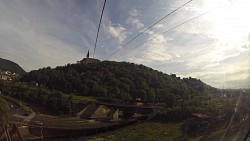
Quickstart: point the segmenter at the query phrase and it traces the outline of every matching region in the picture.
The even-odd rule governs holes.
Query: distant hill
[[[26,73],[19,65],[11,61],[4,59],[0,58],[0,70],[4,71],[8,71],[16,73],[21,75]]]
[[[101,97],[105,97],[123,99],[133,99],[140,98],[143,100],[154,100],[161,101],[170,96],[181,97],[188,95],[192,95],[204,92],[213,88],[209,86],[201,81],[194,78],[189,78],[181,79],[174,74],[170,75],[166,74],[143,65],[139,65],[132,63],[124,62],[120,62],[104,61],[97,64],[86,65],[81,63],[73,64],[69,64],[65,66],[57,67],[53,69],[49,67],[36,70],[30,72],[24,75],[21,79],[21,81],[28,82],[37,82],[44,87],[55,90],[58,90],[65,93],[74,93],[79,95]]]

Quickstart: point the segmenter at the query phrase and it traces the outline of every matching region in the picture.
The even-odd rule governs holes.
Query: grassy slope
[[[11,97],[10,97],[0,94],[0,98],[1,97],[7,100],[8,101],[10,101],[20,106],[21,109],[25,111],[29,114],[33,113],[34,112],[31,108],[27,107],[24,103],[23,105],[23,102]]]
[[[182,123],[164,123],[150,122],[147,122],[140,124],[133,127],[129,128],[119,131],[119,130],[114,132],[105,134],[104,136],[94,137],[88,140],[91,141],[123,141],[121,140],[128,141],[171,141],[177,138],[181,137],[182,133],[181,128],[180,130],[181,124]]]
[[[61,127],[68,128],[73,127],[75,128],[85,126],[91,123],[90,122],[90,121],[74,118],[68,118],[56,117],[44,115],[37,115],[36,117],[32,119],[33,123],[35,121],[39,121],[43,123],[46,126],[52,127],[56,127],[60,128]],[[99,123],[97,122],[96,122],[94,123]]]

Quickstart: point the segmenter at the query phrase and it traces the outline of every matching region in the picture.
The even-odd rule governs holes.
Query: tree
[[[142,65],[137,65],[133,63],[108,61],[103,61],[95,65],[85,65],[81,63],[73,64],[69,64],[64,66],[53,68],[44,68],[34,71],[32,71],[22,76],[20,80],[26,82],[38,82],[41,87],[51,90],[61,91],[66,94],[74,93],[76,95],[80,95],[98,97],[103,97],[127,99],[134,98],[132,99],[140,98],[144,100],[155,100],[166,103],[169,107],[173,106],[174,98],[178,104],[178,100],[182,100],[182,103],[189,103],[191,95],[195,95],[199,92],[203,94],[204,83],[199,80],[193,78],[181,79],[173,75],[168,75]],[[20,100],[27,98],[30,98],[31,103],[35,98],[40,99],[42,96],[30,95],[26,94],[26,88],[24,92],[20,92]],[[11,91],[6,84],[0,83],[0,87],[3,92],[7,94]],[[33,95],[36,91],[32,91]],[[53,97],[49,99],[53,101]],[[174,95],[168,95],[172,93]]]
[[[68,98],[66,108],[69,108],[67,110],[70,115],[74,114],[73,113],[74,103],[74,94],[70,94],[70,96]]]
[[[155,90],[152,89],[148,90],[147,95],[148,93],[148,100],[150,101],[154,101],[156,96],[154,91]]]
[[[63,107],[62,95],[61,92],[54,92],[54,93],[49,95],[46,106],[47,106],[47,109],[51,112],[55,114],[63,114],[61,113],[65,110],[61,107]]]
[[[4,99],[0,97],[0,125],[4,126],[8,124],[8,115],[9,107],[6,101],[5,99],[4,101]]]
[[[166,97],[164,99],[166,106],[172,108],[174,106],[175,100],[175,96],[172,94],[168,94],[164,96]]]
[[[117,87],[113,87],[112,89],[111,87],[111,92],[112,96],[111,94],[112,98],[118,98],[120,94],[120,89]]]
[[[147,92],[144,90],[140,90],[139,95],[141,95],[137,98],[140,98],[145,101],[147,100]]]

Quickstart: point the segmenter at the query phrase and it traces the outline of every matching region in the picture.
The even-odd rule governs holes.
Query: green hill
[[[0,70],[5,71],[9,71],[14,73],[21,74],[21,75],[26,73],[19,65],[11,61],[4,59],[0,58]]]
[[[86,96],[103,97],[123,99],[131,100],[132,99],[140,98],[143,100],[150,100],[161,101],[170,96],[181,97],[196,94],[213,88],[207,85],[201,81],[193,78],[189,78],[181,79],[175,75],[169,75],[145,66],[132,63],[124,62],[118,62],[104,61],[94,65],[85,65],[80,63],[57,67],[53,69],[49,67],[36,70],[30,72],[24,75],[21,79],[21,81],[28,82],[37,82],[44,87],[51,89],[60,91],[66,93],[74,93],[78,95]]]

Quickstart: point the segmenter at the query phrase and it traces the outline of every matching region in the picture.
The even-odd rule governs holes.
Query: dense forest
[[[169,96],[173,95],[176,97],[181,97],[185,95],[199,93],[213,88],[207,85],[201,81],[193,78],[189,78],[181,79],[174,74],[168,75],[143,65],[139,65],[132,63],[123,62],[119,62],[103,61],[103,62],[96,64],[87,65],[80,63],[57,67],[53,69],[49,67],[36,70],[30,72],[24,75],[21,79],[21,81],[26,82],[32,82],[52,90],[56,90],[60,91],[64,93],[73,93],[77,95],[86,96],[102,97],[115,98],[121,99],[128,100],[139,98],[143,100],[149,100],[160,101]]]
[[[216,89],[207,85],[200,80],[191,77],[182,79],[173,74],[169,75],[145,66],[132,63],[104,61],[97,64],[86,65],[81,63],[71,64],[54,68],[48,67],[32,71],[20,77],[20,80],[9,82],[0,81],[0,89],[4,95],[7,95],[28,103],[38,108],[43,108],[47,113],[60,115],[63,114],[74,114],[81,108],[76,108],[84,103],[84,97],[79,102],[78,96],[81,96],[116,99],[125,100],[133,100],[140,98],[145,101],[165,102],[166,107],[179,107],[182,114],[183,113],[188,113],[186,109],[194,111],[201,110],[205,106],[207,110],[212,110],[214,106],[207,106],[210,102],[211,99],[210,92],[216,90]]]
[[[4,59],[0,58],[0,70],[4,71],[8,71],[19,74],[25,74],[26,72],[17,64],[11,61]]]

